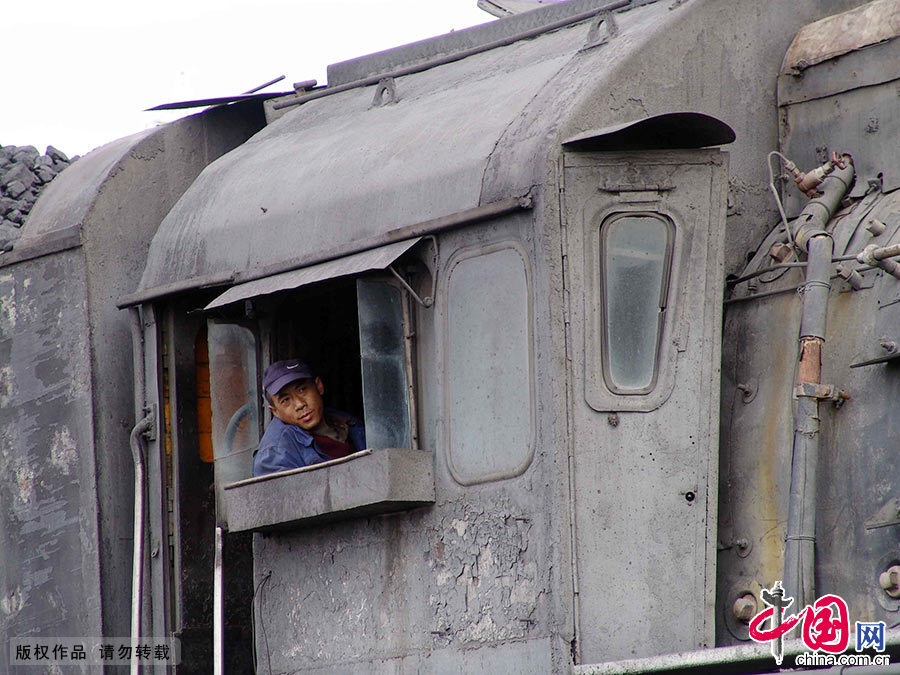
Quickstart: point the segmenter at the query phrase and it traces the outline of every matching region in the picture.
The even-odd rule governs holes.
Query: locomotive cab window
[[[240,415],[240,405],[252,408],[244,394],[252,389],[266,425],[256,424],[249,411],[240,422],[228,422],[242,438],[242,448],[226,447],[227,433],[214,436],[220,519],[231,531],[273,529],[290,523],[364,511],[368,513],[406,508],[433,500],[430,454],[417,450],[411,288],[417,284],[412,264],[404,268],[404,282],[380,271],[323,281],[230,304],[225,311],[252,316],[258,327],[254,372],[243,365],[253,347],[243,320],[226,325],[242,339],[232,338],[232,376],[213,377],[211,389],[214,413],[227,408],[220,417]],[[210,321],[210,353],[215,353],[213,341],[225,320]],[[390,474],[412,472],[418,477],[406,486]],[[288,408],[286,389],[306,392]]]
[[[688,225],[681,226],[679,214],[657,202],[652,205],[612,203],[586,214],[585,297],[586,320],[584,338],[586,366],[585,377],[585,397],[591,408],[600,411],[652,411],[667,400],[674,386],[678,347],[683,329],[679,322],[677,286],[684,255],[684,238]]]
[[[645,394],[653,389],[658,375],[659,351],[668,293],[668,281],[673,240],[673,227],[670,221],[651,213],[614,214],[606,219],[600,228],[600,261],[602,298],[602,346],[603,376],[609,391],[618,394]]]

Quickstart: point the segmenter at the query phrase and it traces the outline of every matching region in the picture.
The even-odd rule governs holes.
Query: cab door
[[[572,457],[574,462],[575,546],[578,579],[577,630],[582,664],[650,656],[714,645],[715,566],[720,342],[727,155],[719,150],[647,151],[633,152],[566,152],[562,163],[564,232],[570,311]]]

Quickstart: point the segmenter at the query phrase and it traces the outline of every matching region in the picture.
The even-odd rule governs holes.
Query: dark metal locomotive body
[[[330,67],[328,85],[285,98],[229,105],[105,146],[68,168],[40,198],[14,251],[0,257],[0,480],[4,641],[25,636],[179,636],[183,670],[360,671],[642,672],[670,668],[758,672],[775,668],[768,646],[748,643],[748,621],[775,580],[846,599],[853,620],[897,623],[890,571],[899,562],[892,416],[899,286],[888,256],[899,226],[896,94],[899,2],[602,2],[575,0]],[[268,420],[258,385],[265,364],[298,354],[319,364],[330,404],[364,415],[370,449],[349,460],[283,475],[251,478],[252,453]],[[789,224],[785,230],[770,190],[765,155],[776,148],[805,170],[823,164],[837,151],[854,157],[829,168],[813,201],[773,178]],[[797,372],[799,338],[822,340],[819,389]],[[815,439],[818,476],[802,493],[795,435]],[[792,491],[815,498],[812,537],[792,515]],[[822,238],[832,243],[820,282],[806,275]],[[785,550],[812,564],[813,574],[785,578]],[[822,329],[801,327],[816,297],[827,318]]]

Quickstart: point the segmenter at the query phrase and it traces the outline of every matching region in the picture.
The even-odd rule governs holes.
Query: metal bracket
[[[604,11],[597,14],[595,18],[593,19],[589,28],[585,44],[582,48],[582,51],[606,44],[619,33],[617,24],[611,11]]]
[[[900,498],[895,497],[887,502],[881,507],[868,519],[864,523],[866,530],[870,530],[895,525],[900,525]]]
[[[155,441],[157,437],[157,405],[154,403],[149,406],[144,406],[143,411],[145,416],[149,416],[150,420],[147,430],[142,435],[149,441]]]
[[[850,365],[850,368],[857,368],[865,366],[889,362],[900,358],[900,351],[896,342],[887,336],[883,336],[878,340],[882,351],[873,357]]]
[[[836,407],[840,407],[845,401],[850,400],[851,396],[844,391],[838,390],[832,385],[827,385],[816,383],[806,382],[802,382],[797,384],[794,390],[795,397],[803,397],[814,398],[820,400],[829,400],[833,402]]]
[[[375,89],[375,93],[372,103],[372,107],[381,107],[385,105],[394,104],[400,100],[397,94],[395,81],[393,77],[381,79]]]
[[[436,274],[432,274],[432,286],[431,293],[423,298],[421,298],[409,284],[396,270],[392,264],[388,268],[392,274],[396,277],[401,284],[420,305],[426,308],[432,307],[434,303],[435,284]]]

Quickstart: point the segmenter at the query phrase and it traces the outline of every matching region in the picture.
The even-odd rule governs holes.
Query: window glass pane
[[[446,373],[449,428],[448,454],[451,472],[457,481],[466,485],[516,476],[524,472],[530,463],[533,451],[530,307],[530,298],[524,258],[517,250],[510,247],[463,258],[452,267],[449,281],[447,321],[448,349]]]
[[[630,215],[623,217],[615,217],[601,228],[601,256],[603,273],[605,333],[604,374],[611,389],[619,393],[644,393],[652,387],[657,370],[658,348],[662,324],[660,320],[665,305],[665,286],[667,279],[670,228],[664,220],[652,216]]]
[[[412,448],[411,438],[402,299],[400,290],[392,284],[370,279],[357,279],[357,286],[360,350],[367,445],[371,448]]]
[[[261,394],[258,388],[257,349],[255,334],[246,326],[210,321],[208,327],[210,387],[212,415],[212,438],[217,486],[252,476],[253,452],[259,444],[259,411]]]

